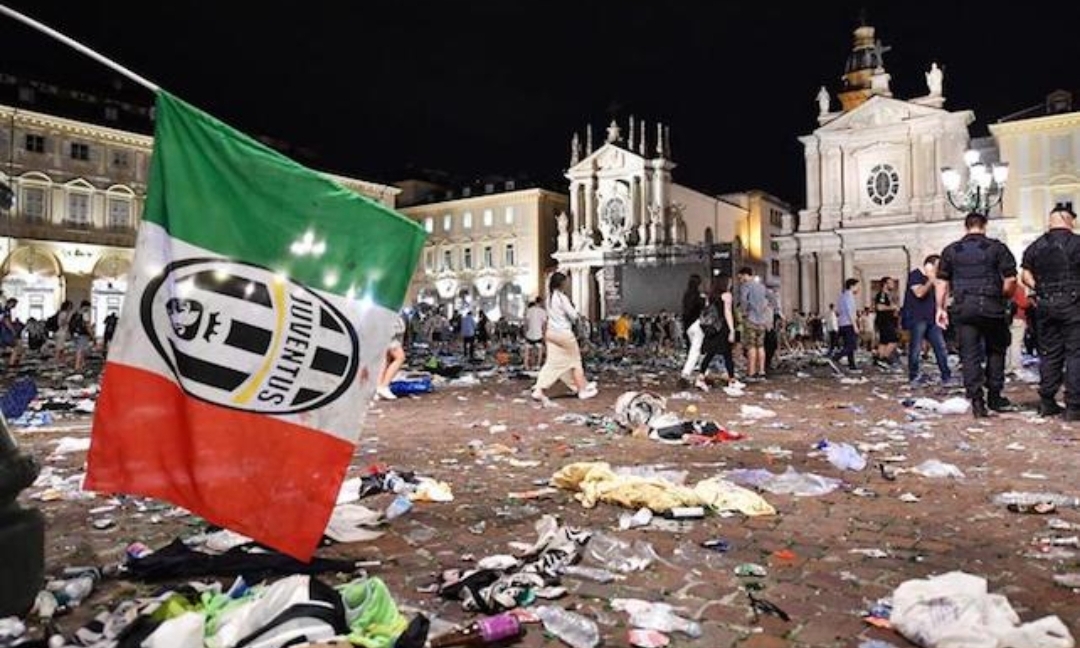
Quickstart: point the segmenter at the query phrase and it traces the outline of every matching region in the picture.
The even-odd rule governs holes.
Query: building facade
[[[646,313],[677,309],[688,275],[732,274],[735,265],[750,264],[764,274],[773,270],[771,236],[779,232],[787,206],[778,199],[759,191],[713,196],[673,183],[669,129],[657,123],[654,136],[647,124],[630,118],[626,136],[614,119],[608,128],[605,143],[593,151],[591,127],[586,130],[584,151],[578,135],[572,138],[570,167],[565,176],[570,182],[570,211],[558,217],[556,259],[561,270],[568,272],[574,297],[580,310],[594,318],[610,318],[622,312]],[[779,277],[778,271],[770,276],[775,285]],[[726,262],[716,263],[719,254]]]
[[[149,135],[8,105],[0,105],[0,149],[7,159],[0,167],[0,181],[12,191],[12,207],[0,213],[0,286],[5,296],[19,299],[15,315],[20,319],[49,317],[64,300],[90,300],[98,335],[102,332],[106,315],[120,312],[126,290],[137,226],[143,209],[153,138]],[[398,188],[327,174],[341,185],[393,207]],[[151,125],[149,111],[145,113],[147,125]]]
[[[1001,160],[1009,163],[1010,173],[1008,188],[1004,195],[1003,213],[1015,216],[1008,223],[1007,237],[1016,254],[1046,230],[1048,213],[1057,203],[1071,203],[1075,206],[1080,205],[1080,111],[1073,111],[1071,93],[1056,90],[1044,103],[988,126],[995,140]]]
[[[568,200],[565,195],[539,188],[517,189],[513,183],[505,183],[497,187],[490,183],[478,196],[469,191],[459,197],[432,203],[401,207],[400,211],[423,226],[428,237],[411,284],[409,301],[423,308],[441,308],[449,316],[458,311],[484,309],[491,318],[516,320],[522,318],[529,299],[545,292],[543,284],[552,263],[551,256],[555,249],[556,216],[568,208]]]
[[[785,221],[783,234],[776,239],[783,282],[782,297],[785,304],[806,311],[822,312],[837,298],[845,278],[859,278],[864,286],[862,299],[869,300],[875,280],[888,276],[900,279],[900,291],[909,270],[962,235],[964,214],[951,207],[939,174],[942,167],[964,168],[963,154],[971,145],[984,149],[986,159],[996,156],[992,142],[972,142],[967,128],[976,118],[971,110],[948,111],[944,108],[943,73],[935,62],[926,74],[927,95],[906,100],[893,97],[881,54],[886,50],[875,37],[873,27],[863,26],[855,30],[854,46],[848,59],[838,111],[831,110],[831,95],[824,86],[817,95],[819,128],[799,139],[804,148],[806,179],[805,206],[795,219]],[[1000,213],[993,213],[995,234],[1002,230]]]

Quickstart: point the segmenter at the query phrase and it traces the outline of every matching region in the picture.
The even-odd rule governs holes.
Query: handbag
[[[699,325],[706,336],[714,335],[721,332],[722,326],[725,322],[720,317],[716,305],[708,305],[702,312],[698,321]]]

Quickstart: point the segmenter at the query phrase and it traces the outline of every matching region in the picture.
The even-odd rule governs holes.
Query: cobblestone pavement
[[[978,424],[968,415],[929,416],[921,428],[907,427],[910,412],[899,401],[911,393],[898,377],[869,370],[865,384],[844,384],[821,366],[749,387],[745,396],[734,398],[713,390],[700,401],[669,400],[669,408],[681,413],[692,404],[699,418],[713,419],[748,436],[745,440],[699,447],[675,446],[553,421],[562,413],[610,414],[617,395],[653,380],[645,371],[631,367],[599,374],[601,395],[590,402],[560,397],[555,408],[541,408],[527,400],[528,381],[493,377],[474,387],[448,388],[420,397],[374,404],[350,473],[377,462],[449,481],[456,499],[451,503],[422,505],[392,523],[389,533],[370,543],[327,547],[322,553],[383,561],[373,572],[386,580],[398,601],[453,622],[470,618],[458,604],[421,591],[444,569],[469,566],[461,556],[509,553],[508,541],[534,541],[533,524],[542,513],[554,514],[570,524],[651,542],[662,560],[611,585],[564,578],[570,593],[559,602],[599,620],[606,646],[628,646],[626,615],[609,610],[612,597],[633,597],[673,603],[704,625],[701,639],[672,636],[674,646],[773,648],[788,646],[855,646],[869,637],[907,645],[896,633],[868,626],[861,614],[905,580],[958,569],[988,578],[991,590],[1007,595],[1024,621],[1056,613],[1077,633],[1080,603],[1073,591],[1055,585],[1052,576],[1078,568],[1070,547],[1047,553],[1034,539],[1052,535],[1046,516],[1013,513],[990,502],[994,493],[1012,490],[1077,493],[1074,464],[1080,430],[1057,420],[1039,421],[1030,412],[999,415]],[[847,480],[845,488],[821,497],[764,496],[779,512],[770,518],[712,517],[683,524],[679,532],[644,529],[618,531],[618,516],[626,510],[603,504],[587,511],[566,492],[527,502],[508,499],[508,492],[531,490],[562,466],[577,461],[605,461],[615,465],[660,465],[688,470],[690,483],[730,468],[795,468]],[[32,489],[23,498],[43,509],[48,517],[48,569],[52,574],[67,566],[116,562],[131,541],[160,546],[200,524],[191,517],[166,517],[167,506],[141,510],[133,500],[110,514],[118,523],[110,529],[94,530],[88,522],[104,515],[88,513],[108,499],[38,502],[29,499]],[[866,471],[841,473],[812,448],[822,440],[890,444],[871,454]],[[84,452],[48,459],[56,437],[88,434],[88,422],[68,424],[65,430],[20,433],[20,441],[46,464],[75,472],[82,463]],[[751,561],[769,569],[760,596],[787,612],[790,623],[770,615],[755,619],[733,567]],[[875,466],[886,455],[907,455],[900,468],[934,458],[958,465],[965,479],[932,479],[905,472],[889,482]],[[69,627],[107,604],[150,587],[114,580],[102,586],[64,625]],[[751,422],[739,417],[742,403],[774,409],[778,416]],[[730,541],[732,551],[721,555],[696,548],[697,543],[713,537]],[[533,628],[518,646],[558,645],[558,641]],[[1031,388],[1010,384],[1009,395],[1023,403],[1035,400]],[[668,397],[683,389],[663,379],[651,388]],[[362,502],[373,508],[385,506],[390,496],[376,496]],[[1055,516],[1080,523],[1080,512],[1068,508]],[[881,549],[887,557],[868,557],[852,550]],[[872,490],[877,497],[856,496],[857,486]],[[917,495],[918,503],[901,502],[904,493]],[[924,395],[944,396],[931,388]]]

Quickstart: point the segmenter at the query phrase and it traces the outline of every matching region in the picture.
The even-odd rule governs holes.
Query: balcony
[[[135,228],[128,227],[95,228],[88,224],[68,222],[54,223],[36,219],[8,215],[0,217],[0,235],[15,238],[46,240],[119,247],[135,247]]]

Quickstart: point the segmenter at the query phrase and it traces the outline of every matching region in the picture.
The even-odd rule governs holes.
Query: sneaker
[[[398,397],[394,394],[392,392],[388,386],[384,387],[379,387],[376,392],[377,396],[381,399],[386,400],[394,400]]]
[[[695,382],[695,387],[702,391],[708,392],[711,389],[704,377],[699,376]]]
[[[582,400],[586,400],[595,397],[598,393],[598,388],[595,382],[591,382],[586,385],[584,389],[580,390],[578,394],[578,398]]]
[[[546,395],[542,391],[538,389],[531,390],[530,396],[534,401],[543,402],[547,400]]]
[[[741,390],[746,388],[746,384],[742,382],[737,379],[732,379],[728,384],[729,387]]]

